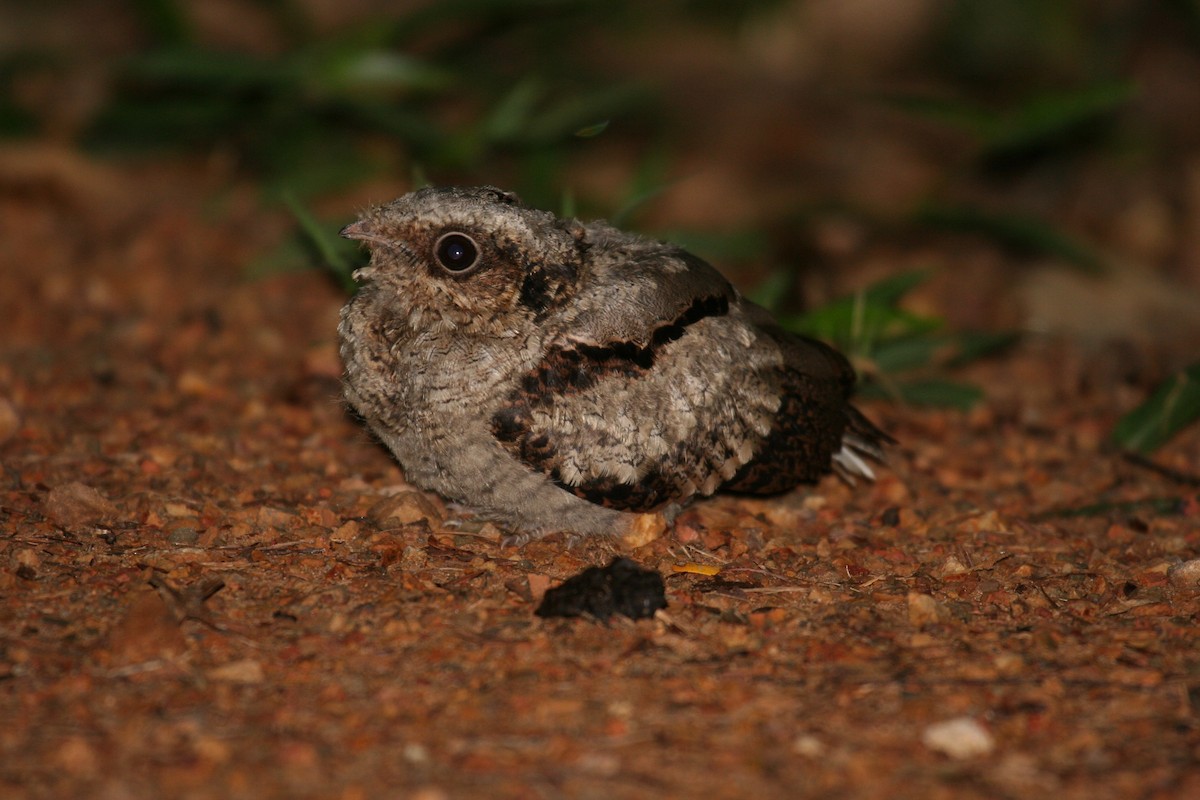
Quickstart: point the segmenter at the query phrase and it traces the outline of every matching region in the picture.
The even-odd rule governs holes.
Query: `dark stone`
[[[590,567],[560,585],[547,591],[535,614],[541,617],[568,617],[589,616],[606,621],[615,613],[636,619],[653,616],[656,611],[667,606],[664,581],[657,572],[645,569],[632,560],[623,557],[614,559],[607,567]]]

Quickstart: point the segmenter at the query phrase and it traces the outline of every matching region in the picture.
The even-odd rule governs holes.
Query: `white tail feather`
[[[871,481],[875,481],[875,474],[868,464],[850,446],[844,442],[841,450],[833,455],[832,460],[834,469],[840,477],[852,486],[856,484],[855,475]]]

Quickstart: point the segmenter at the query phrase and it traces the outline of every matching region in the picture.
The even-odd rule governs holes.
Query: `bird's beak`
[[[344,227],[340,232],[340,236],[348,239],[368,241],[377,238],[367,219],[361,219]]]

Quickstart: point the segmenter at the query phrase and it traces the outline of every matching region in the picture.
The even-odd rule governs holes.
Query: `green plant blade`
[[[1049,149],[1078,137],[1116,112],[1136,95],[1137,87],[1128,81],[1107,81],[1090,86],[1059,92],[1036,94],[1025,98],[1019,105],[1006,111],[995,111],[961,99],[905,94],[884,96],[881,101],[907,113],[970,132],[982,145],[981,157],[986,160]]]
[[[1148,454],[1161,446],[1181,430],[1200,418],[1200,361],[1177,373],[1162,384],[1149,399],[1121,418],[1113,429],[1112,441],[1120,447],[1143,454]]]
[[[905,294],[927,279],[929,274],[923,270],[898,274],[882,280],[850,296],[838,300],[800,316],[782,319],[783,326],[795,332],[832,342],[853,359],[861,358],[873,360],[879,347],[896,340],[930,334],[941,326],[941,320],[920,316],[896,306]]]
[[[938,353],[946,349],[947,343],[945,337],[925,335],[913,335],[880,342],[873,348],[872,357],[875,368],[885,373],[893,373],[916,369],[930,365],[934,360]]]
[[[352,291],[355,285],[352,276],[354,269],[342,248],[343,240],[316,220],[307,209],[290,193],[284,192],[283,201],[295,217],[303,234],[314,248],[322,264],[345,290]]]
[[[1104,83],[1071,91],[1037,96],[1029,99],[1015,111],[999,119],[986,133],[986,157],[990,158],[1047,147],[1101,121],[1104,117],[1113,113],[1136,95],[1136,87],[1131,83],[1121,81]]]
[[[1021,252],[1058,257],[1088,272],[1099,273],[1105,269],[1104,262],[1096,252],[1086,245],[1056,229],[1048,223],[1034,217],[1016,214],[998,214],[967,206],[950,206],[930,204],[918,212],[916,222],[946,230],[984,235],[1001,245]]]
[[[998,124],[999,113],[958,98],[947,98],[916,94],[899,93],[880,96],[880,102],[911,115],[952,127],[965,130],[981,139],[986,137],[988,131]]]
[[[896,400],[911,406],[919,406],[949,408],[968,410],[976,404],[983,396],[982,390],[974,385],[942,379],[923,379],[905,382],[896,382],[885,387],[882,383],[868,382],[861,384],[857,391],[860,397]]]
[[[1011,331],[964,331],[955,335],[954,342],[958,351],[946,362],[949,368],[957,368],[1003,351],[1016,344],[1021,338],[1020,333]]]
[[[179,3],[174,0],[133,0],[132,7],[138,20],[146,31],[159,43],[170,44],[181,44],[191,41],[192,33],[188,20]]]
[[[769,245],[767,237],[759,232],[747,230],[693,230],[673,229],[664,231],[655,231],[653,235],[657,238],[676,244],[714,264],[723,264],[736,261],[747,262],[764,257]],[[749,297],[756,302],[769,308],[777,304],[792,277],[785,272],[781,271],[772,275],[758,287],[762,294],[751,292]],[[764,303],[760,297],[765,298],[770,302]]]
[[[893,305],[897,303],[909,292],[927,281],[931,274],[929,270],[915,270],[901,273],[880,280],[863,290],[862,294],[865,301],[869,303],[883,305]]]

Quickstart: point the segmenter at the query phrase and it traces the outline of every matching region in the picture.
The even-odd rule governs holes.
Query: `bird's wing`
[[[848,425],[847,399],[855,377],[844,357],[824,344],[783,332],[766,311],[742,299],[724,278],[705,262],[678,249],[625,238],[615,246],[626,249],[602,253],[591,260],[595,271],[579,288],[575,314],[535,368],[524,376],[492,419],[492,430],[501,446],[530,468],[543,473],[562,488],[597,504],[627,510],[647,510],[723,488],[755,493],[778,493],[829,472]]]
[[[670,244],[630,237],[604,224],[592,223],[586,227],[589,269],[579,280],[572,303],[575,311],[561,334],[565,344],[650,348],[680,333],[680,329],[704,317],[723,315],[738,298],[736,290],[718,271],[701,258]]]
[[[586,268],[575,287],[570,312],[559,319],[560,329],[538,365],[520,382],[493,418],[493,432],[503,447],[533,469],[546,474],[561,487],[595,503],[628,510],[645,510],[712,490],[737,467],[724,463],[741,442],[734,430],[709,431],[721,413],[712,404],[729,405],[729,370],[713,364],[680,364],[681,355],[721,347],[727,363],[739,357],[726,316],[741,299],[726,279],[705,261],[677,247],[624,234],[601,222],[585,226]]]
[[[856,476],[873,480],[875,476],[867,460],[883,461],[883,447],[896,441],[872,423],[849,402],[856,380],[854,368],[841,353],[821,341],[793,334],[780,328],[766,310],[746,303],[748,315],[763,334],[772,337],[780,347],[784,366],[777,374],[781,405],[773,419],[772,428],[755,455],[723,489],[731,491],[760,494],[771,494],[787,490],[799,483],[814,480],[832,469],[852,485]]]

